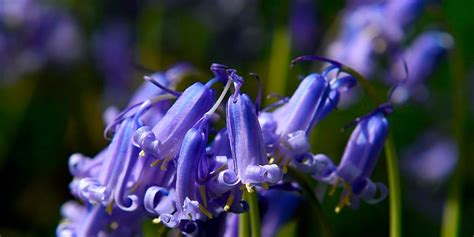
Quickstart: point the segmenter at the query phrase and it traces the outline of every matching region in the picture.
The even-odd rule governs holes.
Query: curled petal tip
[[[248,182],[253,183],[271,183],[273,184],[278,182],[282,178],[283,174],[282,170],[276,165],[274,164],[270,164],[272,165],[249,165],[246,170],[245,175]]]
[[[115,199],[116,205],[121,209],[125,211],[130,212],[137,210],[139,206],[140,202],[139,197],[136,195],[128,195],[126,198],[127,201],[123,202],[125,201],[119,199]]]
[[[353,185],[353,191],[355,195],[361,198],[365,201],[370,204],[376,204],[382,201],[386,198],[388,194],[388,190],[386,186],[382,183],[376,182],[378,183],[374,183],[369,179],[364,179],[362,180],[356,181]],[[376,194],[378,193],[379,195]]]
[[[174,228],[178,226],[179,225],[179,221],[174,215],[168,214],[163,214],[159,216],[159,218],[163,224],[167,226],[167,227]]]
[[[143,126],[136,130],[135,134],[134,134],[132,142],[143,150],[145,154],[150,154],[158,158],[160,142],[156,139],[155,135],[151,129],[151,128],[147,126]]]
[[[71,184],[72,193],[73,193],[79,198],[92,204],[100,203],[104,205],[108,204],[110,200],[112,195],[111,191],[104,186],[97,180],[90,178],[83,178],[79,180],[74,180]]]

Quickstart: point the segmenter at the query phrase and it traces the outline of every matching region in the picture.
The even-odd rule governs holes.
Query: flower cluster
[[[383,184],[371,182],[370,177],[381,151],[388,131],[387,115],[391,110],[391,105],[385,104],[355,121],[357,125],[350,138],[340,163],[337,167],[325,154],[311,154],[308,136],[313,128],[332,111],[336,108],[341,94],[354,87],[357,81],[352,75],[345,73],[341,64],[328,60],[331,64],[320,73],[312,73],[305,77],[291,97],[283,97],[278,102],[260,109],[261,92],[255,101],[240,89],[246,82],[235,70],[219,64],[211,64],[211,70],[215,77],[205,83],[195,82],[182,92],[174,91],[180,73],[185,73],[187,69],[179,66],[170,69],[165,73],[157,73],[145,77],[147,82],[136,92],[127,108],[119,113],[109,113],[106,117],[108,124],[104,134],[111,137],[111,143],[92,159],[75,153],[69,159],[70,171],[74,178],[70,185],[71,193],[85,205],[69,202],[62,207],[63,222],[58,226],[57,236],[95,236],[100,234],[115,236],[132,235],[140,232],[139,224],[145,219],[152,216],[154,222],[159,222],[171,228],[178,228],[185,233],[189,234],[198,232],[200,224],[225,212],[242,213],[248,209],[248,204],[242,199],[243,193],[259,190],[263,199],[268,199],[268,210],[272,209],[273,196],[278,195],[285,185],[294,182],[285,174],[289,167],[309,175],[322,182],[345,188],[336,212],[346,205],[356,206],[361,199],[373,204],[385,198],[387,190]],[[216,96],[217,83],[224,86],[220,95]],[[270,218],[269,223],[278,224]],[[235,217],[228,215],[229,221]],[[232,95],[226,95],[232,89]],[[292,185],[295,190],[299,185]],[[290,195],[291,200],[297,198]]]

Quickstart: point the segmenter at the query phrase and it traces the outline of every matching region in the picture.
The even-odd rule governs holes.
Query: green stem
[[[390,133],[385,144],[385,152],[387,159],[388,180],[389,184],[389,193],[390,215],[390,237],[400,237],[402,232],[401,213],[401,195],[400,182],[398,161],[395,147],[392,135]]]
[[[250,227],[249,214],[250,213],[246,212],[239,215],[239,237],[249,237],[250,231]],[[245,197],[245,194],[244,195]]]
[[[313,208],[318,220],[318,227],[321,231],[321,236],[326,237],[332,236],[332,233],[329,222],[326,217],[320,205],[319,201],[315,195],[313,186],[311,183],[312,178],[308,177],[308,175],[303,174],[291,167],[288,167],[288,174],[295,180],[300,184],[303,191],[304,196],[310,201],[310,204]]]
[[[246,192],[244,193],[244,197],[248,203],[249,205],[250,224],[251,236],[254,237],[260,237],[261,235],[260,219],[260,215],[258,203],[258,195],[256,191],[252,191],[254,192]]]
[[[453,82],[453,103],[454,113],[452,123],[453,134],[457,142],[459,155],[458,159],[458,163],[451,181],[450,189],[448,190],[447,199],[444,208],[443,219],[441,233],[441,237],[454,237],[459,235],[461,211],[461,204],[464,169],[466,163],[464,151],[465,145],[465,114],[466,102],[465,79],[462,56],[460,51],[455,48],[452,53],[450,62],[451,70],[451,79]]]

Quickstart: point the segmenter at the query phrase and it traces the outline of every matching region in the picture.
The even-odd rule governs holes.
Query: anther
[[[230,207],[234,200],[234,195],[232,194],[230,194],[228,198],[224,207],[224,211],[226,212],[230,210]]]
[[[157,224],[161,223],[161,219],[158,217],[159,218],[154,218],[152,221],[153,224]]]
[[[112,230],[116,230],[119,226],[119,225],[116,221],[112,221],[114,222],[111,222],[110,227]]]
[[[162,164],[160,168],[162,171],[166,171],[167,170],[167,166],[169,162],[172,158],[167,158],[169,159],[165,159]]]
[[[250,184],[245,184],[245,189],[246,187],[247,192],[251,193],[254,192],[253,186]]]
[[[152,167],[156,167],[160,162],[162,160],[156,159],[158,160],[153,161],[150,166]]]
[[[140,186],[141,180],[137,181],[130,189],[130,192],[135,192],[138,188]]]
[[[112,202],[108,205],[107,204],[106,210],[106,214],[107,212],[110,216],[112,214],[113,206],[113,202]]]

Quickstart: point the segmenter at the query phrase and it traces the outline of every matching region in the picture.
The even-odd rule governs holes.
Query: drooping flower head
[[[284,167],[288,165],[291,161],[309,151],[310,146],[307,138],[313,127],[330,113],[337,105],[339,101],[340,93],[354,86],[356,82],[355,78],[350,75],[339,77],[339,72],[341,65],[336,62],[330,62],[331,64],[321,74],[313,73],[307,76],[300,84],[287,103],[270,113],[266,112],[260,114],[259,118],[261,126],[263,130],[266,146],[275,157],[278,164]],[[312,58],[303,56],[294,60],[294,62],[305,60],[313,60]],[[330,79],[330,73],[334,70],[338,70],[334,77]]]
[[[145,154],[152,156],[158,161],[164,160],[168,161],[174,158],[179,151],[181,144],[186,132],[211,108],[214,98],[213,91],[210,86],[198,82],[188,87],[171,107],[159,122],[152,128],[145,126],[138,129],[135,135],[135,141]]]
[[[193,223],[198,220],[205,220],[213,217],[213,213],[217,214],[213,203],[208,199],[205,187],[205,183],[209,171],[206,165],[206,149],[208,141],[208,134],[212,115],[217,109],[231,85],[231,80],[228,80],[222,93],[213,107],[209,109],[193,127],[187,131],[184,137],[177,157],[176,178],[175,191],[173,200],[169,199],[164,201],[171,201],[174,208],[170,211],[162,213],[158,212],[160,220],[166,225],[170,227],[176,227],[179,225],[184,232],[193,232],[198,227]]]
[[[359,198],[369,203],[376,203],[382,201],[387,196],[387,188],[381,183],[375,183],[371,181],[370,177],[377,162],[388,134],[388,130],[389,126],[386,117],[391,112],[392,108],[390,104],[383,104],[375,110],[367,115],[358,119],[356,127],[352,133],[347,144],[339,165],[335,167],[327,156],[321,155],[315,156],[316,161],[320,166],[315,173],[315,177],[323,181],[331,183],[336,187],[342,184],[344,189],[341,201],[335,211],[339,212],[343,206],[348,205],[357,206]],[[376,195],[378,190],[381,195]]]
[[[236,167],[238,175],[242,183],[248,185],[259,185],[267,183],[277,183],[281,178],[282,174],[281,170],[277,165],[268,163],[268,159],[266,154],[264,142],[260,126],[253,102],[247,95],[239,93],[229,99],[227,105],[227,125],[232,154],[236,163]]]
[[[176,190],[174,204],[176,209],[174,213],[161,214],[160,217],[164,224],[170,227],[176,227],[183,221],[190,221],[205,220],[208,218],[212,218],[212,214],[204,207],[208,203],[200,204],[201,199],[196,194],[198,193],[197,182],[200,164],[204,158],[208,137],[209,117],[205,116],[198,124],[189,130],[185,136],[178,156],[177,165],[177,169]]]

